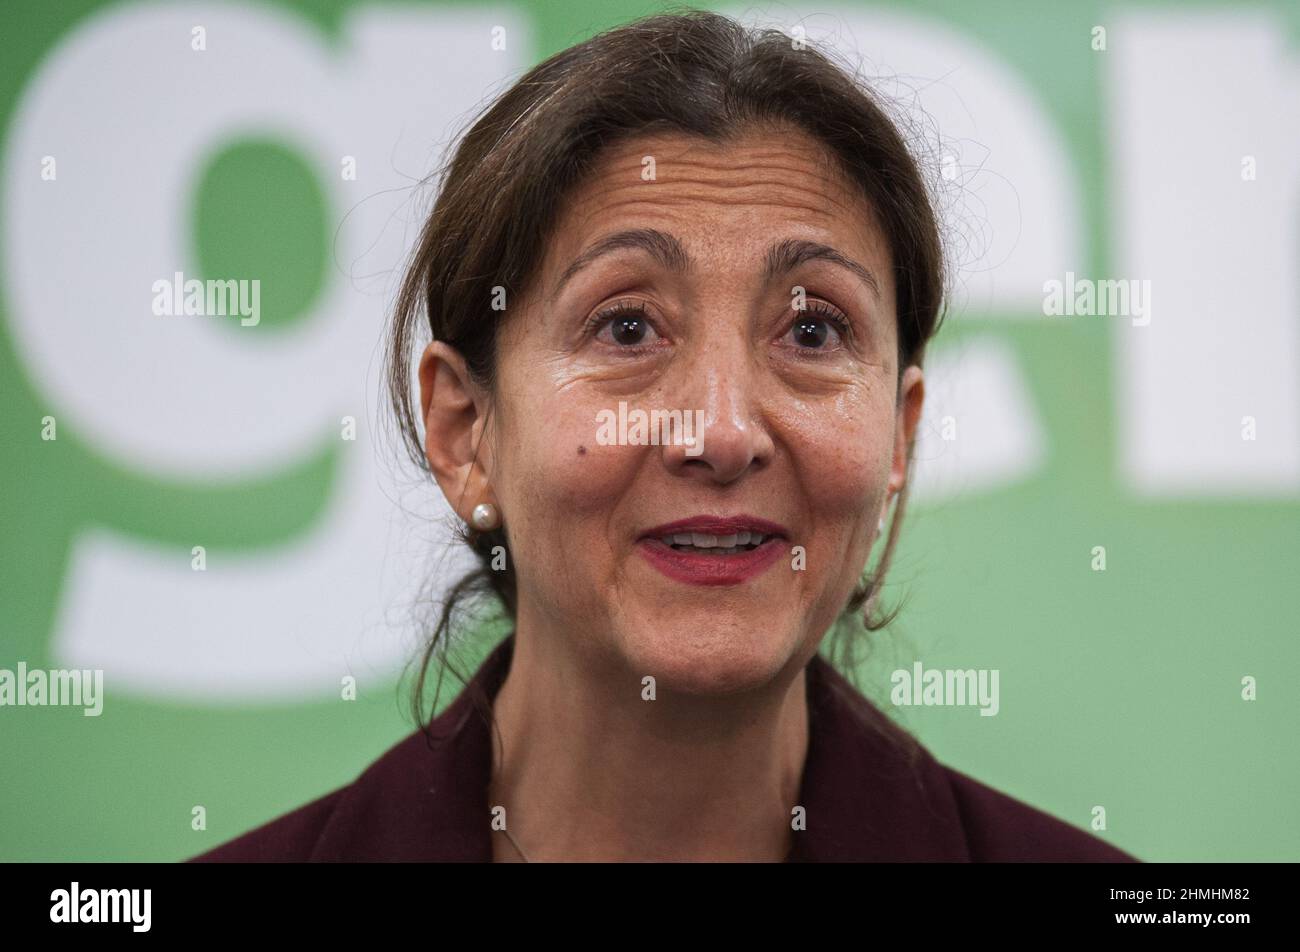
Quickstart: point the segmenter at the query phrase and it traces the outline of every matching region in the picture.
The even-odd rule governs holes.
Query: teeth
[[[762,544],[768,538],[759,532],[742,531],[737,533],[719,536],[701,533],[678,533],[660,538],[662,542],[671,546],[689,546],[695,549],[706,550],[716,554],[733,554],[737,552],[748,551],[750,547]]]

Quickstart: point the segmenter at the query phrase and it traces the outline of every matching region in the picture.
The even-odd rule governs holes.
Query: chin
[[[655,676],[657,690],[696,695],[724,695],[763,687],[779,676],[798,647],[799,639],[795,632],[784,638],[773,633],[778,629],[768,619],[767,624],[715,624],[685,623],[669,624],[646,631],[629,632],[624,636],[620,649],[628,666],[639,677]]]

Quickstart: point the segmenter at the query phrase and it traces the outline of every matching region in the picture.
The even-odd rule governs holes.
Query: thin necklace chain
[[[525,863],[532,862],[506,827],[501,831],[504,832]],[[789,862],[795,853],[795,847],[792,845],[783,862]]]
[[[523,860],[525,862],[531,862],[526,853],[522,849],[507,828],[503,828],[503,831]]]

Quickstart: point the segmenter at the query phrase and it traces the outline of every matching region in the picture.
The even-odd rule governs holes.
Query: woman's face
[[[589,657],[655,676],[660,688],[718,694],[758,686],[807,662],[861,575],[891,493],[900,488],[922,398],[921,371],[909,367],[899,391],[895,295],[889,247],[868,206],[841,177],[823,150],[793,128],[753,133],[724,145],[675,134],[645,135],[608,150],[565,206],[527,299],[508,300],[499,343],[496,394],[474,397],[480,411],[492,408],[478,462],[485,492],[463,504],[492,501],[500,508],[518,581],[520,627],[545,626]],[[676,411],[689,429],[636,431],[637,412]]]

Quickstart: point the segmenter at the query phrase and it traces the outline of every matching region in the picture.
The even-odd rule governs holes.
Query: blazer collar
[[[801,784],[800,805],[805,808],[806,828],[796,832],[791,862],[880,861],[968,861],[970,856],[957,807],[943,769],[915,742],[912,759],[903,745],[907,737],[818,654],[805,668],[810,722],[810,743]],[[487,792],[492,770],[489,728],[474,705],[475,688],[493,699],[508,673],[515,638],[511,634],[491,651],[466,688],[424,731],[416,731],[384,754],[344,791],[319,836],[311,859],[321,861],[489,862],[493,858]]]

